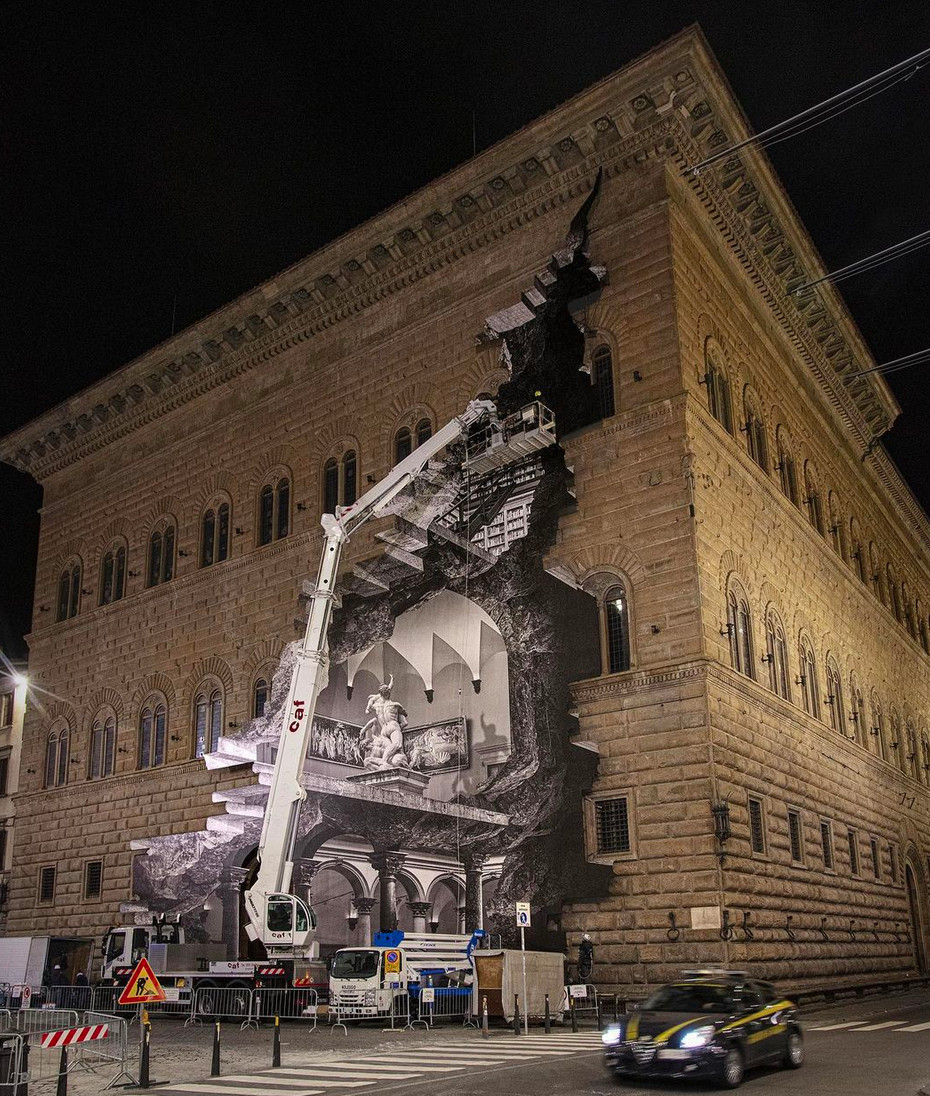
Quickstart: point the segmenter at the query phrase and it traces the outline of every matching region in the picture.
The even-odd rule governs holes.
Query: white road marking
[[[897,1021],[889,1021],[856,1028],[856,1033],[869,1031],[873,1031],[896,1027],[898,1027],[906,1023],[906,1021],[901,1020]]]
[[[854,1027],[864,1022],[860,1020],[840,1023],[829,1025],[805,1027],[805,1030],[810,1031],[828,1031]]]
[[[257,1090],[253,1087],[225,1086],[218,1084],[194,1083],[185,1085],[172,1085],[171,1091],[196,1092],[209,1092],[225,1094],[225,1096],[255,1096]],[[261,1090],[263,1096],[294,1096],[293,1090],[285,1089],[265,1088]],[[302,1096],[323,1096],[324,1090],[306,1087]]]
[[[925,1022],[898,1028],[899,1031],[914,1032],[924,1031],[925,1030],[930,1029],[930,1022]]]
[[[369,1078],[386,1079],[393,1078],[402,1079],[414,1075],[410,1069],[419,1069],[418,1065],[414,1067],[375,1065],[369,1067],[346,1064],[320,1062],[308,1064],[304,1069],[288,1069],[278,1068],[261,1072],[260,1076],[271,1077],[306,1077],[308,1072],[316,1073],[325,1071],[326,1076],[344,1076],[352,1078]]]
[[[278,1077],[276,1072],[274,1076],[274,1082],[279,1086],[298,1089],[305,1088],[309,1085],[316,1085],[322,1088],[342,1087],[351,1088],[365,1087],[376,1083],[374,1078],[365,1080],[332,1078],[325,1079],[318,1077],[312,1076],[313,1070],[309,1069],[303,1077]],[[221,1079],[238,1084],[263,1084],[272,1079],[267,1075],[248,1074],[250,1075],[233,1075]]]

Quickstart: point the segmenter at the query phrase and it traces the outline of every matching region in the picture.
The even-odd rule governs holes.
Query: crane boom
[[[313,913],[300,898],[289,894],[300,808],[307,794],[299,781],[307,753],[318,695],[326,683],[328,662],[327,639],[340,560],[350,533],[388,504],[436,454],[481,422],[497,423],[495,404],[491,401],[475,400],[458,416],[423,443],[349,507],[338,507],[335,515],[323,514],[324,544],[304,639],[298,652],[283,717],[258,852],[260,866],[254,885],[244,894],[249,923],[246,930],[251,939],[263,941],[270,957],[311,957],[315,951]]]

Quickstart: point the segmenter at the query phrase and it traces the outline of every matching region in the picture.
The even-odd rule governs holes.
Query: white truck
[[[0,997],[5,996],[8,1002],[0,1007],[19,1007],[38,1006],[43,996],[43,987],[47,985],[56,965],[60,966],[63,977],[70,985],[78,973],[90,974],[95,941],[90,938],[78,938],[43,936],[39,937],[0,937]],[[23,1001],[25,986],[28,990]]]

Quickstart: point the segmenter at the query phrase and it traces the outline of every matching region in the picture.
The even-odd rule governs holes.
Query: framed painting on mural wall
[[[397,765],[425,773],[441,773],[467,768],[470,761],[470,754],[467,723],[463,716],[451,719],[403,729],[404,763]],[[327,762],[365,769],[365,760],[370,744],[370,736],[362,734],[362,726],[343,720],[337,720],[322,716],[314,716],[308,756]]]

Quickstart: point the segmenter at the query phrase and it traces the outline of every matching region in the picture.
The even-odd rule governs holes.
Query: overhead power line
[[[835,117],[902,82],[908,80],[930,62],[929,48],[841,92],[834,96],[759,133],[727,147],[688,169],[691,174],[698,175],[707,167],[745,147],[754,146],[764,148],[798,135]]]
[[[877,373],[884,375],[896,372],[930,361],[930,347],[913,353],[870,368],[858,371],[855,375],[863,375]]]
[[[930,229],[834,271],[805,283],[790,292],[795,296],[811,290],[818,285],[828,282],[835,284],[906,255],[930,244]]]

